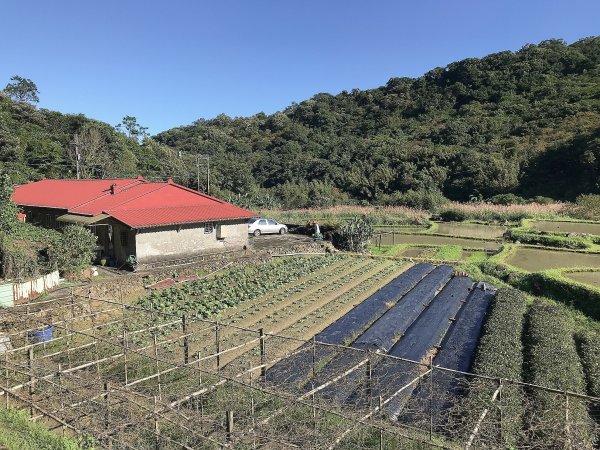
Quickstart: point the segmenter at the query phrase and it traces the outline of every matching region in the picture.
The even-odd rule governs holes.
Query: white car
[[[286,225],[282,224],[270,219],[260,218],[249,219],[248,226],[248,233],[258,237],[262,234],[283,234],[287,233],[288,229]]]

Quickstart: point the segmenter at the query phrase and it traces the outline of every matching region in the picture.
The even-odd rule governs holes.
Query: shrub
[[[506,194],[499,194],[492,197],[487,200],[493,204],[506,205],[519,205],[525,203],[525,199],[519,196],[512,193]]]
[[[472,371],[473,373],[492,377],[521,380],[523,364],[522,332],[527,304],[523,293],[513,289],[499,289],[490,307],[477,350]],[[505,448],[514,448],[521,437],[522,417],[524,394],[520,386],[507,384],[503,386],[503,391],[495,406],[489,410],[490,416],[484,423],[480,435],[493,436],[502,435],[502,441],[499,446]],[[475,379],[470,388],[465,405],[467,409],[465,413],[470,418],[464,431],[466,437],[472,431],[474,424],[483,408],[488,405],[497,385],[485,379]],[[499,407],[502,411],[502,433],[500,433]]]
[[[575,204],[572,208],[571,214],[578,218],[589,220],[600,220],[600,195],[594,194],[585,194],[577,197]]]
[[[54,262],[61,271],[76,271],[82,269],[90,264],[95,254],[96,238],[88,229],[77,225],[69,225],[63,229],[62,234],[58,240],[50,246],[49,251],[51,261]]]
[[[531,231],[527,231],[515,229],[509,229],[504,235],[505,238],[514,242],[518,241],[522,243],[547,246],[551,247],[575,249],[584,249],[590,247],[590,241],[582,237],[570,237],[547,234]]]
[[[587,394],[593,396],[600,397],[600,335],[591,331],[587,331],[579,334],[576,338],[583,367],[587,383]],[[597,413],[600,413],[600,404],[596,405]]]
[[[12,182],[9,176],[3,173],[0,177],[0,231],[8,234],[12,233],[19,223],[17,218],[18,208],[16,204],[12,202],[11,197],[13,190]]]
[[[41,264],[39,252],[42,248],[37,248],[29,242],[15,240],[0,231],[0,276],[3,278],[27,278],[34,277],[40,274],[43,265]]]
[[[355,217],[348,222],[342,225],[335,230],[332,236],[332,242],[336,248],[343,250],[362,253],[367,253],[369,243],[373,236],[374,232],[373,226],[371,220],[366,216]]]
[[[435,212],[441,207],[449,201],[439,190],[410,190],[403,192],[395,192],[389,195],[381,196],[380,203],[391,206],[403,206]]]
[[[527,202],[541,205],[548,205],[556,203],[556,202],[557,201],[552,198],[543,196],[536,196],[534,197]]]
[[[454,209],[447,209],[440,212],[440,216],[441,220],[449,222],[453,221],[458,222],[468,220],[468,215],[466,212]]]
[[[585,394],[585,379],[573,336],[574,324],[573,319],[557,306],[537,301],[531,307],[527,316],[526,335],[526,372],[528,382],[551,388]],[[548,448],[565,448],[568,442],[574,448],[591,448],[593,440],[593,423],[589,415],[586,404],[581,400],[574,398],[569,398],[569,423],[565,424],[566,399],[564,395],[537,389],[531,389],[532,404],[528,412],[529,428],[528,444],[533,447]]]

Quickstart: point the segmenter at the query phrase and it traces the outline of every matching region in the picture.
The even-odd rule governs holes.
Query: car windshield
[[[251,224],[257,221],[259,219],[255,218],[251,218],[253,219],[249,219],[248,224]]]

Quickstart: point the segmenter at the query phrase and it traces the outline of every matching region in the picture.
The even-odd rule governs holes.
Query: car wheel
[[[261,235],[261,231],[258,229],[256,229],[253,234],[256,238],[257,237]]]
[[[286,229],[282,227],[279,231],[279,234],[282,235],[286,233]]]

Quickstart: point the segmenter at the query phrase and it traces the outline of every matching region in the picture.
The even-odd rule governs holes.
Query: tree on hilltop
[[[38,96],[39,92],[36,85],[32,80],[15,75],[11,79],[12,83],[8,83],[4,90],[4,92],[10,96],[15,101],[31,103],[39,103],[39,98]]]

